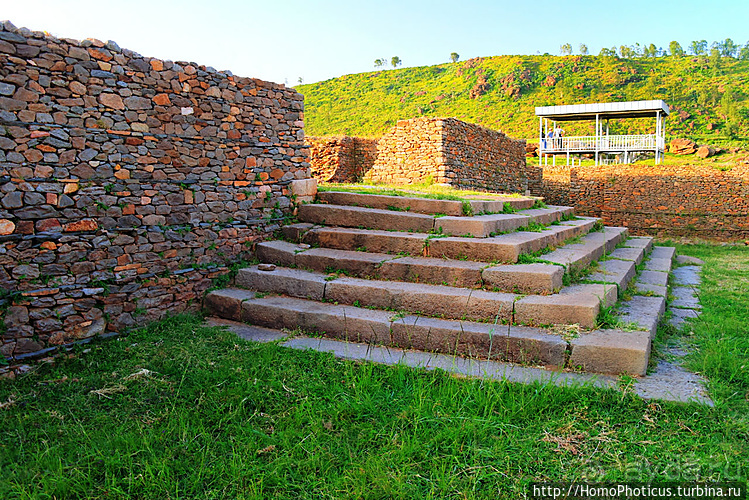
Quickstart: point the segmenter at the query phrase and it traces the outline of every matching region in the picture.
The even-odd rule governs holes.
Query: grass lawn
[[[681,245],[678,251],[707,260],[701,297],[705,314],[681,332],[699,349],[688,362],[710,378],[715,407],[642,400],[625,392],[479,381],[450,376],[446,373],[339,360],[325,353],[289,351],[274,344],[250,344],[221,329],[203,327],[198,316],[178,316],[116,338],[93,343],[82,352],[16,380],[0,382],[0,498],[441,498],[522,498],[526,485],[535,480],[746,480],[749,449],[749,339],[749,250],[739,246]]]
[[[447,200],[464,201],[480,199],[485,200],[513,198],[521,197],[518,193],[506,194],[495,194],[487,192],[459,189],[445,184],[436,184],[430,180],[401,186],[392,184],[370,184],[326,183],[318,186],[318,191],[340,191],[365,194],[373,194],[395,196],[425,198]]]

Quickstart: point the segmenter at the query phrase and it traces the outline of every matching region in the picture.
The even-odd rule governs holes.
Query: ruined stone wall
[[[446,183],[458,188],[503,192],[524,192],[531,186],[541,186],[541,169],[527,169],[525,158],[525,141],[511,139],[502,133],[452,118],[419,118],[399,121],[395,127],[378,141],[377,158],[372,168],[365,175],[365,181],[401,184],[407,184],[431,179],[437,183]],[[532,179],[529,185],[529,174]]]
[[[0,307],[4,311],[0,351],[13,369],[28,356],[46,353],[54,347],[159,318],[166,313],[197,306],[212,279],[227,272],[226,264],[252,249],[253,242],[268,235],[292,209],[291,181],[309,178],[308,148],[303,141],[303,97],[290,88],[254,79],[242,78],[192,63],[176,63],[143,57],[111,42],[63,40],[6,24],[0,29],[0,290]]]
[[[563,203],[565,197],[579,215],[601,216],[607,225],[627,226],[635,234],[647,234],[661,236],[694,236],[725,240],[745,239],[749,237],[749,166],[737,165],[723,172],[711,166],[672,166],[610,165],[594,167],[544,167],[544,196],[548,202]],[[566,175],[561,169],[569,170]]]
[[[313,177],[322,182],[354,183],[359,182],[367,171],[372,168],[377,156],[377,139],[343,136],[332,136],[328,137],[306,137],[305,141],[310,147],[310,163]]]
[[[689,235],[722,239],[745,239],[749,237],[749,169],[746,165],[736,166],[726,171],[720,171],[711,166],[665,166],[611,165],[592,169],[577,168],[576,185],[597,186],[602,195],[600,210],[607,225],[626,225],[638,233],[665,236]],[[583,191],[577,191],[578,201]]]
[[[377,157],[372,167],[364,176],[365,182],[375,182],[393,184],[409,184],[423,181],[430,179],[437,183],[445,183],[450,182],[445,175],[445,166],[443,142],[442,119],[422,118],[398,121],[395,127],[378,140]]]
[[[442,143],[437,149],[442,155],[446,182],[458,188],[517,193],[524,194],[528,186],[528,181],[525,157],[525,140],[515,140],[508,137],[503,133],[452,118],[448,118],[436,122],[441,124]]]
[[[545,166],[539,169],[542,170],[542,183],[539,192],[533,192],[532,194],[544,197],[544,201],[548,204],[566,206],[570,206],[570,174],[571,168],[567,166],[551,167],[553,166]]]

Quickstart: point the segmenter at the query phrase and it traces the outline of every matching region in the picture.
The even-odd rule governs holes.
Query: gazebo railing
[[[601,136],[597,137],[593,136],[575,136],[556,138],[551,139],[547,138],[543,138],[540,146],[543,152],[587,152],[598,151],[602,152],[652,150],[659,149],[663,149],[664,145],[663,139],[654,134],[650,135],[617,135]]]

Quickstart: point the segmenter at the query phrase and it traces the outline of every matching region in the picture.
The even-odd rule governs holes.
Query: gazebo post
[[[595,165],[598,166],[599,164],[599,114],[596,114],[595,131]]]

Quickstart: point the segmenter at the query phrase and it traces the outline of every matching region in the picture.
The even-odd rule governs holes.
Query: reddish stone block
[[[93,58],[107,62],[113,59],[113,57],[112,56],[105,53],[98,49],[93,47],[89,47],[88,50],[89,55]]]
[[[15,232],[18,234],[34,234],[34,221],[18,221]]]
[[[98,225],[96,221],[92,219],[81,219],[83,220],[68,223],[63,226],[63,230],[66,232],[85,231],[94,231],[98,229]]]
[[[161,93],[154,96],[153,100],[155,104],[164,106],[166,105],[170,105],[171,103],[169,96],[165,93]]]
[[[54,218],[47,219],[43,219],[36,222],[36,230],[40,232],[53,231],[60,231],[62,227],[58,219]]]

